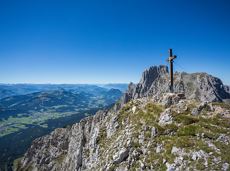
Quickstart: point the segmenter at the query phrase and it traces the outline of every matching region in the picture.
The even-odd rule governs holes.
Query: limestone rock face
[[[32,145],[27,152],[21,162],[21,166],[16,170],[24,170],[32,168],[35,170],[43,171],[50,170],[80,170],[80,168],[90,168],[93,163],[96,163],[98,158],[97,159],[98,152],[97,137],[99,136],[100,126],[103,119],[107,113],[106,111],[99,111],[94,117],[90,117],[83,119],[80,123],[74,124],[71,128],[67,128],[57,129],[49,135],[37,139],[33,141]]]
[[[162,66],[156,67],[158,66],[153,66],[143,72],[142,77],[139,83],[136,85],[132,83],[129,86],[127,91],[124,95],[122,101],[123,104],[127,103],[129,100],[143,97],[156,96],[164,92],[169,92],[169,82],[168,69],[166,66]]]
[[[70,135],[71,133],[69,129],[66,129],[58,128],[49,135],[34,140],[32,145],[29,149],[25,155],[25,159],[22,163],[22,167],[25,169],[29,169],[30,167],[34,167],[34,163],[32,162],[36,161],[36,165],[41,166],[40,169],[43,170],[47,170],[51,169],[55,167],[55,163],[52,162],[65,155],[68,153],[68,148],[70,141]]]
[[[184,94],[187,99],[194,99],[200,101],[206,101],[210,102],[217,101],[223,101],[223,99],[230,99],[230,91],[228,86],[224,86],[221,80],[206,73],[194,73],[190,74],[183,72],[181,73],[175,73],[174,76],[175,81],[174,82],[174,92],[177,93]],[[139,83],[135,85],[131,83],[128,90],[125,94],[122,100],[122,104],[126,104],[129,100],[138,98],[147,97],[151,97],[157,101],[161,98],[164,93],[169,93],[170,91],[169,85],[170,81],[168,70],[167,66],[154,66],[146,70],[142,75],[142,77]]]
[[[207,74],[208,73],[195,73],[191,74],[185,73],[178,73],[174,75],[176,76],[175,84],[175,91],[177,92],[181,92],[185,94],[186,98],[191,99],[195,99],[204,102],[204,101],[213,102],[215,101],[220,102],[226,99],[230,98],[230,94],[226,90],[221,80],[220,79]]]

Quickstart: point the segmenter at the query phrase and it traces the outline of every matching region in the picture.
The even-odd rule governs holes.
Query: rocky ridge
[[[176,73],[175,93],[169,93],[168,80],[168,69],[164,66],[152,67],[144,72],[141,81],[136,85],[131,83],[128,90],[120,101],[111,109],[104,111],[99,111],[95,116],[86,118],[71,127],[57,129],[49,135],[36,139],[23,158],[15,162],[15,170],[32,170],[47,171],[45,170],[57,171],[61,170],[65,171],[102,170],[110,171],[141,170],[166,170],[170,171],[177,170],[229,170],[230,158],[230,106],[224,103],[221,103],[223,99],[228,98],[229,94],[226,90],[221,80],[204,73],[189,74],[185,73]]]
[[[186,99],[195,99],[199,101],[206,101],[211,102],[216,101],[221,102],[225,99],[230,98],[230,93],[229,86],[225,86],[220,79],[212,76],[206,73],[194,73],[190,74],[183,72],[181,73],[177,72],[174,77],[175,77],[174,89],[175,93],[180,93],[185,94]],[[160,67],[153,66],[143,72],[141,80],[137,85],[131,83],[128,90],[123,98],[123,103],[125,103],[132,99],[135,99],[145,97],[151,97],[157,101],[162,95],[162,94],[170,92],[169,85],[169,74],[167,66],[158,66]]]

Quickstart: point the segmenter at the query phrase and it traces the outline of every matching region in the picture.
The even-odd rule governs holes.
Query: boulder
[[[116,164],[118,164],[125,160],[125,158],[126,160],[129,155],[129,149],[125,148],[122,148],[121,150],[116,153],[113,157],[113,161],[114,159],[113,163]]]
[[[171,109],[166,109],[165,111],[161,113],[159,120],[159,124],[162,125],[171,124],[173,120],[172,114],[171,113]]]

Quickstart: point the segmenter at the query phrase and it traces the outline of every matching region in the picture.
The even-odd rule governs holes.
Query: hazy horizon
[[[120,85],[125,84],[129,84],[130,82],[128,83],[0,83],[0,85],[28,85],[26,84],[31,85],[106,85],[115,84]]]

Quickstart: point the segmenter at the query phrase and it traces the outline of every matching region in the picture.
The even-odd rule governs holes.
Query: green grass
[[[213,102],[212,104],[215,106],[219,106],[228,110],[230,110],[230,105],[226,103],[220,102]]]
[[[135,148],[136,149],[141,147],[141,145],[138,140],[139,139],[136,139],[131,142],[131,146]]]
[[[199,122],[199,119],[196,117],[191,116],[187,115],[186,115],[182,113],[183,114],[180,114],[174,117],[174,120],[178,123],[182,123],[184,125],[188,125],[193,124]]]
[[[185,125],[187,126],[183,126],[178,129],[177,134],[179,136],[197,136],[195,135],[199,132],[197,131],[201,128],[197,125]]]
[[[76,112],[62,112],[58,113],[56,112],[49,111],[45,112],[34,112],[29,115],[30,116],[17,117],[13,117],[11,116],[7,119],[0,121],[0,124],[2,128],[6,128],[0,132],[0,137],[14,133],[27,128],[27,125],[31,125],[31,124],[40,126],[44,128],[46,128],[49,126],[46,124],[44,124],[47,120],[52,119],[57,119],[63,117],[70,116],[74,114],[76,114]],[[17,114],[22,116],[24,114]]]
[[[115,171],[115,170],[117,166],[114,164],[111,165],[113,166],[109,166],[111,167],[107,170],[110,171]]]
[[[133,108],[133,103],[131,102],[124,106],[120,112],[118,119],[118,121],[122,126],[122,122],[126,119],[132,120],[131,121],[133,125],[138,125],[141,121],[145,123],[147,125],[153,125],[156,121],[156,117],[157,119],[162,111],[163,113],[163,107],[160,105],[155,104],[153,103],[149,103],[145,106],[144,110],[138,109],[137,109],[136,113],[133,114],[131,110],[132,106]]]
[[[229,163],[230,163],[230,144],[227,145],[221,142],[217,141],[216,141],[213,143],[217,146],[216,147],[220,149],[221,153],[222,154],[220,154],[223,161]]]
[[[135,114],[132,117],[132,121],[135,123],[141,122],[141,121],[146,125],[150,126],[154,126],[156,124],[158,117],[159,119],[160,113],[164,112],[163,111],[163,107],[159,105],[152,103],[150,103],[146,105],[145,110],[146,111],[140,110]]]
[[[216,116],[209,118],[203,118],[205,117],[200,118],[200,121],[203,122],[214,125],[223,127],[228,128],[230,128],[230,119],[226,118],[223,118],[217,115],[218,116]]]

